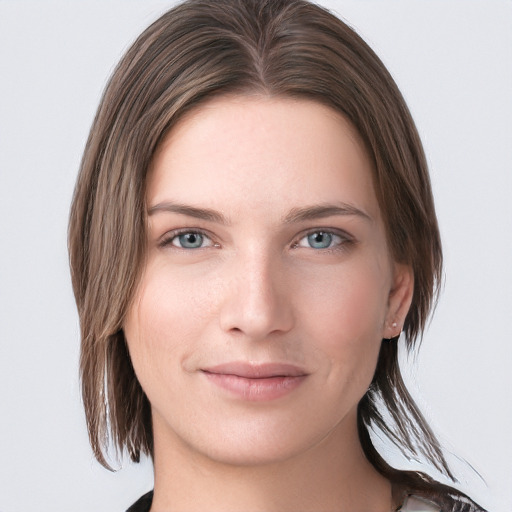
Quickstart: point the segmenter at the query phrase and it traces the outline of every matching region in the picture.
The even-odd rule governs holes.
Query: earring
[[[398,334],[390,338],[384,338],[384,341],[389,342],[397,342],[399,339],[402,331],[400,330]],[[397,322],[393,322],[390,326],[394,329],[398,326]]]

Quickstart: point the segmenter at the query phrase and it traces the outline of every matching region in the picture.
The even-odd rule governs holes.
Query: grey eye
[[[202,234],[194,232],[183,233],[178,235],[173,238],[172,244],[179,247],[187,249],[194,249],[199,248],[203,246],[204,238],[205,238]]]
[[[334,234],[320,231],[307,235],[307,240],[310,247],[316,249],[325,249],[330,247],[334,238]]]

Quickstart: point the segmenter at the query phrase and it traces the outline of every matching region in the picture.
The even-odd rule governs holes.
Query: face
[[[214,100],[190,114],[173,129],[156,154],[147,182],[148,230],[147,262],[140,284],[125,321],[124,330],[136,374],[152,406],[155,445],[178,443],[213,459],[242,465],[282,460],[305,452],[334,436],[354,436],[357,404],[372,381],[381,341],[398,333],[413,291],[410,269],[392,263],[371,176],[371,165],[361,140],[348,123],[338,113],[313,101],[256,97],[228,97]]]

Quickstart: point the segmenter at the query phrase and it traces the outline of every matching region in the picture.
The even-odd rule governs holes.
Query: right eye
[[[210,238],[203,233],[195,231],[182,231],[169,234],[162,243],[162,245],[171,245],[178,248],[185,249],[198,249],[212,246],[214,245]]]

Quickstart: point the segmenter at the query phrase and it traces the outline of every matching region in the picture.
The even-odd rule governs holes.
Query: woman
[[[142,452],[153,456],[156,488],[129,510],[312,510],[389,511],[482,510],[465,495],[420,473],[394,470],[374,449],[369,430],[382,431],[409,456],[420,457],[451,478],[440,446],[402,383],[397,357],[399,337],[411,349],[426,323],[441,275],[442,255],[426,162],[414,124],[396,85],[376,55],[351,29],[320,7],[298,0],[188,1],[165,14],[143,33],[122,60],[107,87],[90,134],[76,188],[70,223],[70,254],[73,282],[82,328],[82,386],[91,443],[97,459],[108,467],[104,454],[109,438],[137,462]]]

